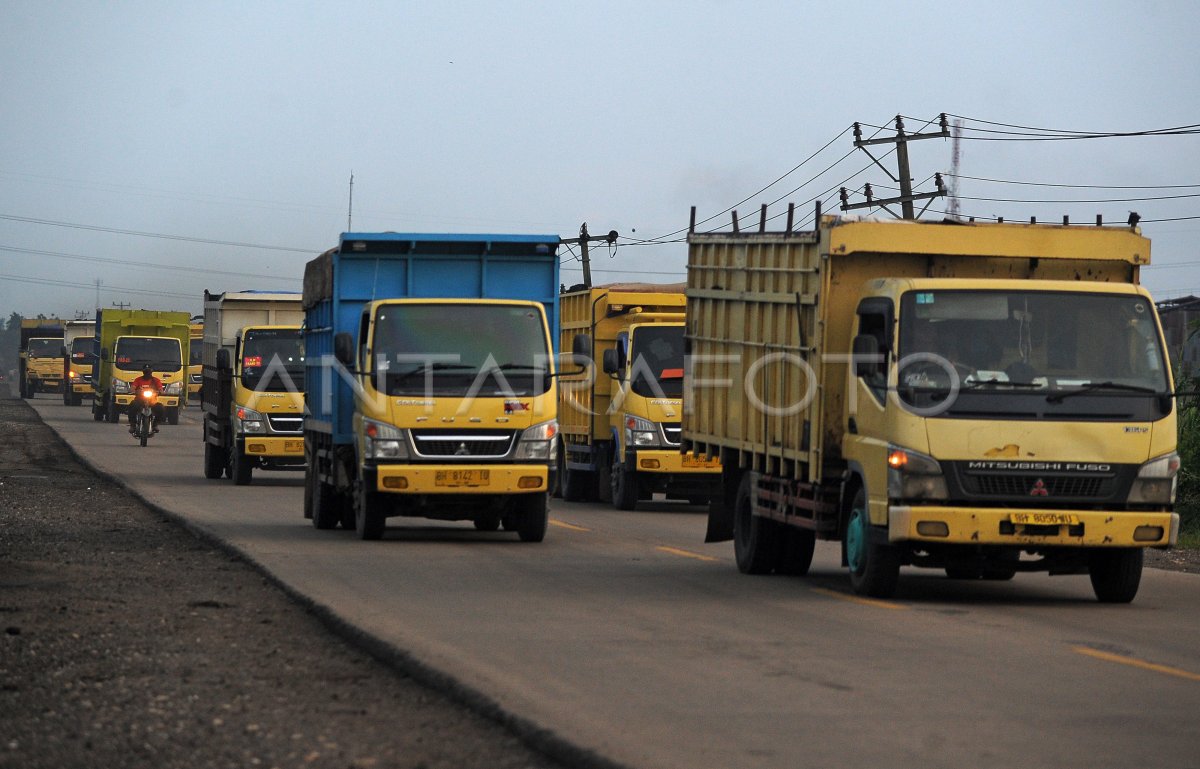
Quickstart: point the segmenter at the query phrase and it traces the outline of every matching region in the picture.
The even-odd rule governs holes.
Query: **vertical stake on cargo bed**
[[[696,206],[691,206],[690,215],[689,229],[688,230],[689,234],[694,233],[695,229],[696,219]]]
[[[822,202],[818,199],[814,205],[814,231],[819,231],[822,214]]]
[[[762,204],[760,213],[759,233],[765,233],[766,224],[767,218],[767,204]]]
[[[794,220],[794,213],[795,203],[789,203],[788,206],[786,230],[787,233],[791,233],[793,228]]]
[[[738,221],[739,218],[736,210],[731,211],[732,219],[732,230],[735,234],[739,232]]]

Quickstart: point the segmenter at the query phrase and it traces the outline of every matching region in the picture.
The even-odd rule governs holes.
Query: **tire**
[[[114,399],[106,402],[106,418],[109,423],[115,424],[119,424],[121,414]]]
[[[587,502],[596,499],[596,478],[593,472],[568,469],[564,461],[564,467],[560,477],[560,486],[562,498],[566,501],[575,502]]]
[[[811,565],[815,550],[816,535],[813,530],[790,527],[783,527],[782,535],[783,539],[776,571],[781,574],[797,576],[803,576],[807,574]]]
[[[610,477],[610,481],[612,489],[612,504],[617,510],[635,511],[638,500],[638,480],[635,470],[627,470],[625,464],[612,466]]]
[[[382,505],[377,491],[367,489],[361,478],[355,481],[354,493],[355,532],[359,539],[368,541],[381,539],[386,527],[386,517],[380,509]]]
[[[338,524],[342,513],[338,508],[336,495],[330,487],[319,480],[314,465],[310,466],[306,471],[306,496],[311,502],[311,518],[313,527],[320,530],[327,530],[334,529]]]
[[[225,452],[219,449],[212,444],[206,441],[204,448],[204,476],[208,479],[217,479],[221,478],[224,472],[224,467],[228,460]]]
[[[235,441],[229,452],[229,474],[235,485],[247,485],[251,484],[253,467],[252,463],[244,451],[244,444]]]
[[[532,494],[522,495],[515,500],[515,524],[519,539],[524,542],[540,542],[544,540],[548,525],[548,494],[544,492]]]
[[[180,411],[179,407],[165,408],[166,422],[171,425],[176,425],[179,423]]]
[[[480,531],[489,532],[493,532],[498,531],[501,525],[501,516],[496,513],[486,513],[476,517],[473,522],[476,529]]]
[[[1138,592],[1142,573],[1144,552],[1142,548],[1114,548],[1112,549],[1097,549],[1089,555],[1089,575],[1097,599],[1104,603],[1130,603]]]
[[[144,430],[139,430],[139,442],[141,447],[146,447],[148,440],[148,433]]]
[[[613,459],[607,451],[603,451],[597,461],[595,492],[597,500],[604,503],[612,503],[612,485]]]
[[[92,409],[92,417],[96,422],[104,421],[105,415],[104,411],[97,403],[93,396]]]
[[[748,574],[770,574],[779,563],[782,538],[782,529],[775,522],[763,517],[753,515],[751,494],[753,487],[753,472],[744,472],[737,490],[734,514],[734,538],[735,558],[740,572]]]
[[[898,583],[900,563],[897,550],[890,546],[879,543],[872,537],[872,529],[867,510],[867,499],[865,489],[858,488],[846,519],[844,538],[851,585],[856,593],[879,598],[888,598],[894,594]]]

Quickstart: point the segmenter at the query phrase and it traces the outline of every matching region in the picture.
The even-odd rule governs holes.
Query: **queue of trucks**
[[[61,387],[68,403],[91,391],[95,419],[118,420],[132,380],[147,362],[164,381],[168,421],[174,424],[192,386],[199,385],[204,425],[204,476],[250,484],[254,469],[304,471],[303,515],[318,529],[345,528],[366,541],[382,537],[389,516],[469,521],[481,531],[512,530],[524,542],[544,540],[550,495],[631,510],[655,496],[708,506],[707,541],[731,540],[738,569],[751,574],[805,574],[819,539],[837,541],[854,591],[879,598],[895,593],[903,566],[939,569],[952,579],[1006,580],[1023,571],[1089,575],[1098,600],[1127,603],[1137,594],[1145,548],[1175,545],[1180,519],[1173,509],[1178,466],[1174,386],[1155,305],[1138,280],[1151,246],[1136,228],[868,220],[819,215],[812,231],[690,232],[687,283],[561,287],[557,235],[349,233],[305,266],[303,293],[205,292],[202,324],[185,313],[98,310],[90,346],[71,324],[22,328],[22,393]],[[189,379],[185,366],[200,360],[200,382]]]

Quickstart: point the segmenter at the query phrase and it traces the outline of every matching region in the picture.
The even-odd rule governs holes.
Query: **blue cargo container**
[[[307,429],[332,434],[334,444],[351,444],[354,403],[350,386],[339,377],[327,378],[317,369],[334,354],[334,336],[343,331],[357,339],[360,316],[366,302],[391,298],[481,298],[538,301],[544,306],[553,344],[557,342],[559,278],[557,250],[560,240],[557,235],[478,234],[418,234],[388,233],[343,233],[337,247],[307,264],[304,281],[306,379]],[[324,389],[332,381],[333,397],[329,399]]]

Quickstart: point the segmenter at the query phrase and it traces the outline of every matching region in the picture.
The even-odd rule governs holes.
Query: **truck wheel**
[[[548,526],[548,495],[544,492],[519,496],[515,501],[516,529],[520,540],[524,542],[543,542]]]
[[[91,405],[93,419],[98,422],[103,421],[105,415],[103,410],[93,396],[92,407]]]
[[[1101,603],[1128,603],[1132,601],[1138,590],[1143,567],[1143,549],[1139,548],[1096,549],[1089,555],[1089,574],[1096,597]]]
[[[747,472],[742,475],[736,496],[734,519],[734,534],[735,556],[739,571],[748,574],[769,574],[776,568],[779,558],[782,531],[774,521],[752,514],[753,473]]]
[[[893,547],[878,543],[872,536],[873,528],[869,521],[866,492],[864,488],[858,488],[847,517],[844,538],[847,562],[849,567],[851,585],[856,593],[886,599],[894,594],[898,582],[900,563],[897,550]]]
[[[252,471],[253,467],[251,461],[244,452],[244,446],[235,441],[229,452],[229,473],[235,485],[250,485],[252,478]]]
[[[180,411],[179,407],[165,408],[166,421],[169,425],[177,425],[179,421]]]
[[[120,417],[121,415],[115,400],[111,400],[107,402],[106,416],[108,423],[116,424],[120,422]]]
[[[327,530],[335,528],[339,523],[340,515],[333,490],[319,480],[315,468],[311,464],[306,473],[306,497],[310,499],[311,505],[311,518],[313,527],[320,530]]]
[[[375,491],[366,489],[363,479],[357,479],[354,486],[354,497],[355,531],[360,540],[381,540],[386,527],[386,518],[380,509],[382,500],[378,499],[379,493]]]
[[[790,527],[783,527],[781,534],[783,539],[776,571],[781,574],[797,576],[802,576],[808,573],[814,555],[816,538],[813,530]]]
[[[594,472],[567,469],[564,461],[564,468],[560,476],[560,483],[562,498],[567,501],[576,502],[585,502],[594,500],[596,496],[596,480]]]
[[[501,523],[501,515],[497,513],[484,513],[475,517],[473,521],[475,528],[480,531],[489,532],[493,532],[499,530]]]
[[[208,479],[219,479],[223,475],[224,467],[228,460],[225,453],[210,443],[206,442],[204,448],[204,476]]]
[[[627,469],[625,464],[613,466],[611,471],[612,503],[616,509],[630,511],[635,509],[638,501],[638,480],[635,470]]]

